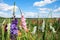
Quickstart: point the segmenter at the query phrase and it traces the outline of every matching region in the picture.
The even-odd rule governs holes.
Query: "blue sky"
[[[12,17],[13,9],[14,2],[16,2],[16,8],[15,6],[16,10],[16,13],[15,11],[16,17],[21,17],[20,14],[19,8],[21,8],[22,12],[26,18],[37,18],[39,16],[41,18],[47,18],[51,17],[51,12],[52,14],[53,19],[55,17],[56,18],[60,18],[60,0],[1,0],[0,3],[0,16],[3,17]]]

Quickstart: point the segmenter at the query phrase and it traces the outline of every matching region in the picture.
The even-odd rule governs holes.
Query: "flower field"
[[[22,23],[20,18],[16,18],[18,19],[18,21],[17,25],[11,25],[13,26],[17,26],[17,32],[15,29],[14,34],[17,33],[15,36],[10,37],[12,34],[9,33],[13,30],[11,29],[10,28],[12,19],[10,18],[0,18],[0,40],[56,40],[60,40],[60,19],[54,18],[26,18],[26,22],[27,30],[25,27],[25,30],[22,26],[21,28],[21,23]],[[6,23],[7,25],[6,29],[5,30]],[[16,35],[17,35],[17,36],[16,37]],[[11,39],[11,38],[12,38],[13,39]]]

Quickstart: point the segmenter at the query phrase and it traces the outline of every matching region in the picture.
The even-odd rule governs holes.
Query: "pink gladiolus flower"
[[[21,19],[21,25],[23,29],[24,27],[24,30],[28,32],[27,26],[26,25],[26,21],[24,20],[26,20],[22,14]]]

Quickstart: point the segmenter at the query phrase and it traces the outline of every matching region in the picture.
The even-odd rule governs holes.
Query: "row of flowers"
[[[21,36],[21,32],[20,31],[17,27],[18,22],[16,18],[15,20],[12,20],[11,24],[9,21],[7,28],[8,29],[9,29],[8,32],[8,36],[9,34],[9,33],[20,36]],[[28,31],[25,20],[23,16],[22,15],[21,22],[21,26],[27,33]],[[1,24],[5,25],[6,26],[6,21],[4,20],[5,21]],[[50,27],[52,30],[53,32],[54,30],[54,28]],[[33,20],[32,23],[36,21],[37,20]],[[36,27],[33,29],[36,30]],[[45,24],[43,23],[42,21],[43,25]],[[4,29],[1,30],[3,31]],[[10,27],[10,30],[9,28]],[[6,30],[5,29],[5,31],[6,31]],[[10,31],[11,32],[9,32],[9,31]],[[3,37],[2,38],[3,40]],[[5,24],[4,24],[4,23],[5,23]],[[2,32],[2,33],[3,33],[3,32]]]

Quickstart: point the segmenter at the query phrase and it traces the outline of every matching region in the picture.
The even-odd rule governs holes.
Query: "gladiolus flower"
[[[11,40],[14,40],[12,39],[16,40],[16,38],[18,34],[18,27],[17,29],[18,20],[15,18],[14,20],[13,18],[10,28]]]
[[[14,21],[13,19],[11,25],[10,30],[11,34],[16,34],[16,36],[18,32],[16,31],[18,31],[17,24],[18,22],[16,18]]]
[[[45,24],[45,20],[43,18],[42,28],[42,32],[44,32]]]
[[[22,14],[21,19],[21,27],[24,28],[24,29],[27,33],[28,31],[25,20],[26,20]]]
[[[56,33],[55,29],[54,28],[53,26],[52,28],[52,23],[50,23],[50,28],[52,31],[52,32]]]
[[[35,34],[35,33],[37,29],[36,30],[37,26],[36,26],[32,29],[34,30],[30,33],[34,34]]]

